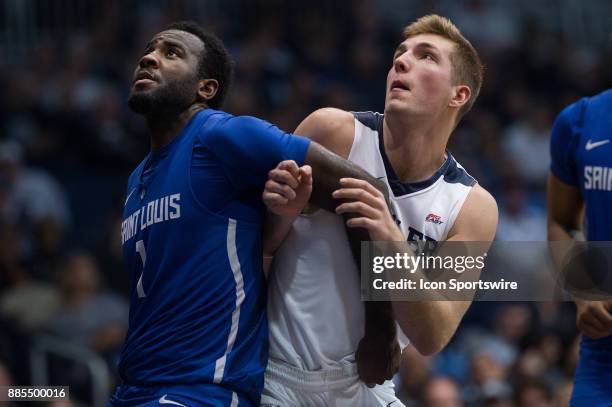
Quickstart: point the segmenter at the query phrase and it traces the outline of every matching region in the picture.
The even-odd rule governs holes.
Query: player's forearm
[[[463,296],[461,300],[444,290],[427,290],[427,296],[423,299],[416,301],[393,301],[393,309],[395,318],[402,330],[408,337],[419,352],[424,355],[430,355],[441,351],[449,342],[470,305],[475,291],[464,292],[470,296]],[[424,281],[429,280],[428,275],[422,269],[417,269],[405,276],[415,281]],[[480,270],[472,269],[461,275],[469,281],[478,281],[480,277]],[[475,253],[485,250],[481,246],[480,250],[466,252],[475,257]],[[438,250],[438,255],[444,257],[444,246]],[[454,271],[446,269],[447,274]],[[386,271],[394,274],[398,271]]]
[[[568,241],[573,240],[576,233],[581,229],[584,205],[580,190],[574,186],[566,184],[557,178],[553,174],[549,174],[547,182],[547,214],[547,228],[549,241]]]
[[[382,181],[375,178],[358,166],[351,162],[346,160],[324,148],[315,142],[311,143],[305,162],[312,167],[313,175],[313,188],[310,201],[319,207],[335,213],[336,208],[342,200],[332,198],[332,193],[341,187],[339,180],[342,178],[353,178],[365,180],[381,192],[384,196],[389,207],[389,193],[386,184]],[[360,248],[361,242],[370,240],[368,232],[364,229],[360,228],[346,228],[352,251],[357,265],[360,266]],[[355,214],[344,214],[345,219],[351,218]]]
[[[267,212],[264,224],[263,243],[263,253],[264,257],[272,257],[283,241],[291,229],[292,225],[296,218],[291,216],[282,216],[269,212]]]
[[[567,241],[574,240],[572,233],[574,232],[573,228],[572,228],[557,221],[553,220],[549,220],[547,225],[548,239],[550,241]]]
[[[344,201],[332,198],[332,193],[341,187],[339,180],[343,178],[352,178],[365,180],[381,192],[389,207],[389,196],[386,184],[372,176],[356,165],[327,150],[315,143],[311,143],[305,162],[313,168],[313,189],[311,197],[311,202],[324,209],[334,212],[337,206]],[[390,344],[396,341],[395,321],[393,315],[392,305],[388,302],[365,302],[365,337],[376,336],[383,343],[388,340]],[[365,228],[346,228],[353,256],[358,270],[361,270],[361,242],[370,240],[369,233]],[[344,219],[359,215],[346,212]]]
[[[562,223],[549,219],[547,228],[548,234],[548,240],[551,242],[567,242],[575,240],[574,236],[577,231],[571,227],[562,225]],[[564,266],[563,262],[566,256],[566,252],[568,247],[567,245],[552,243],[549,248],[550,253],[554,264],[558,270],[562,270]],[[573,299],[580,313],[580,307],[586,307],[589,303],[589,301],[585,301],[578,299]]]
[[[402,330],[408,337],[417,350],[424,355],[430,355],[440,352],[448,343],[454,334],[460,322],[472,301],[450,301],[447,292],[430,290],[425,300],[409,301],[393,301],[392,305],[395,319]],[[406,276],[414,281],[419,280],[424,281],[429,280],[428,275],[422,269],[418,269]],[[412,256],[416,255],[408,245],[403,244],[398,246],[397,252],[403,251]],[[475,271],[471,271],[472,278],[478,280],[480,273]],[[438,254],[443,257],[444,251],[444,245]],[[394,269],[386,273],[398,273]]]
[[[566,255],[571,243],[561,243],[564,242],[570,242],[575,240],[573,235],[574,231],[570,227],[566,226],[559,222],[549,219],[547,228],[548,232],[548,239],[551,243],[549,245],[549,251],[554,264],[560,272],[564,266],[564,261],[566,261]]]
[[[280,246],[289,232],[295,219],[295,217],[277,215],[271,212],[267,212],[264,225],[262,241],[263,261],[263,270],[266,277],[268,276],[275,252]]]
[[[313,188],[310,201],[319,207],[334,212],[340,201],[332,198],[332,193],[341,187],[339,180],[342,178],[354,178],[367,181],[383,193],[388,201],[388,191],[385,184],[381,181],[375,178],[354,163],[350,162],[331,152],[313,141],[309,147],[305,161],[305,164],[312,166],[313,180]]]
[[[454,334],[465,312],[469,306],[469,302],[461,301],[396,301],[392,303],[396,320],[401,328],[407,335],[411,342],[420,353],[424,355],[432,355],[442,350],[448,343]]]

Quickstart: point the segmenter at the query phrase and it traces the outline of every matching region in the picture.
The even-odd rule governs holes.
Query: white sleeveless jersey
[[[342,217],[323,210],[319,210],[311,214],[300,214],[275,256],[269,279],[268,313],[270,338],[270,357],[305,370],[317,370],[337,367],[339,363],[354,362],[354,353],[364,332],[364,306],[360,299],[360,285],[359,274],[350,249]],[[392,211],[400,228],[409,241],[422,240],[445,241],[467,196],[476,182],[455,160],[448,151],[445,162],[430,179],[416,183],[401,183],[395,174],[383,149],[383,114],[371,112],[355,113],[355,136],[348,159],[357,164],[376,178],[384,179],[391,191]]]

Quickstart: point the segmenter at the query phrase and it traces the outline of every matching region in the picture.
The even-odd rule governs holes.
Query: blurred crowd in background
[[[236,74],[225,111],[258,116],[289,132],[314,109],[329,106],[352,110],[384,111],[385,78],[403,27],[422,15],[434,12],[449,17],[475,45],[487,67],[481,97],[453,134],[449,148],[460,163],[496,197],[500,210],[498,240],[531,241],[546,240],[545,187],[549,164],[548,143],[554,116],[567,104],[612,86],[612,36],[608,30],[612,7],[605,1],[576,2],[559,0],[505,1],[366,0],[289,2],[277,0],[247,1],[143,1],[3,0],[0,9],[1,32],[0,97],[0,385],[31,384],[44,365],[43,378],[57,385],[70,385],[75,397],[94,404],[89,375],[82,358],[100,357],[113,378],[127,324],[129,293],[128,274],[122,262],[119,229],[127,177],[148,151],[148,135],[143,121],[125,106],[133,69],[150,37],[176,19],[195,19],[224,40],[236,63]],[[409,346],[396,382],[398,395],[409,406],[566,406],[578,355],[574,308],[571,303],[480,303],[472,306],[451,344],[438,356],[422,357]],[[41,349],[45,364],[32,354],[32,349]]]

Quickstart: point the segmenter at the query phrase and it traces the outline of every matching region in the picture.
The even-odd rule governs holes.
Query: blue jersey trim
[[[236,287],[236,296],[235,307],[232,313],[231,325],[227,341],[226,349],[223,355],[216,360],[213,382],[217,384],[222,383],[225,374],[225,370],[228,356],[232,350],[235,343],[239,327],[240,315],[241,306],[245,299],[244,282],[236,244],[236,236],[237,220],[229,218],[228,222],[227,235],[227,254],[230,266],[233,274]]]

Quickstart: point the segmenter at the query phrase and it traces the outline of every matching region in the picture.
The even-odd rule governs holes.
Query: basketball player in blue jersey
[[[308,137],[388,183],[391,191],[388,203],[376,189],[362,180],[344,179],[334,196],[351,200],[337,207],[337,214],[358,214],[345,222],[350,228],[366,228],[372,240],[403,241],[407,240],[468,241],[490,242],[494,238],[497,222],[497,206],[493,197],[464,170],[446,149],[449,138],[461,119],[471,109],[482,84],[482,65],[474,48],[448,19],[430,14],[405,27],[403,40],[390,60],[384,114],[369,112],[354,113],[332,108],[321,109],[308,116],[295,131]],[[268,315],[270,323],[270,356],[262,402],[267,406],[307,405],[326,406],[401,406],[390,381],[371,388],[357,379],[363,376],[355,363],[361,348],[360,338],[371,329],[369,311],[360,300],[360,285],[344,232],[342,219],[324,211],[305,209],[308,186],[298,182],[298,163],[282,162],[270,175],[263,196],[275,222],[265,239],[265,251],[271,255],[277,247],[269,275]],[[391,308],[401,329],[419,352],[429,355],[440,351],[450,340],[469,305],[470,301],[396,301]],[[288,197],[285,186],[294,187],[295,193]]]
[[[261,196],[268,172],[283,160],[292,160],[304,166],[300,175],[307,179],[312,171],[320,174],[315,182],[317,204],[333,209],[335,205],[331,194],[341,176],[359,177],[377,183],[372,177],[307,139],[287,134],[268,123],[252,117],[236,117],[218,110],[228,89],[232,68],[228,53],[219,39],[205,32],[196,23],[176,23],[151,38],[136,68],[128,102],[131,109],[145,117],[150,133],[151,151],[129,178],[121,231],[124,257],[130,271],[132,284],[129,328],[119,363],[120,383],[110,401],[111,406],[253,406],[259,403],[267,357],[268,330],[265,313],[266,297],[262,265],[262,220],[265,210]]]
[[[552,241],[571,241],[583,224],[582,214],[586,215],[586,239],[592,241],[612,241],[612,148],[612,89],[592,97],[584,98],[564,109],[557,118],[553,128],[550,148],[552,161],[548,184],[548,238]],[[577,325],[582,334],[579,362],[575,375],[571,406],[612,406],[612,300],[602,301],[577,300]]]

